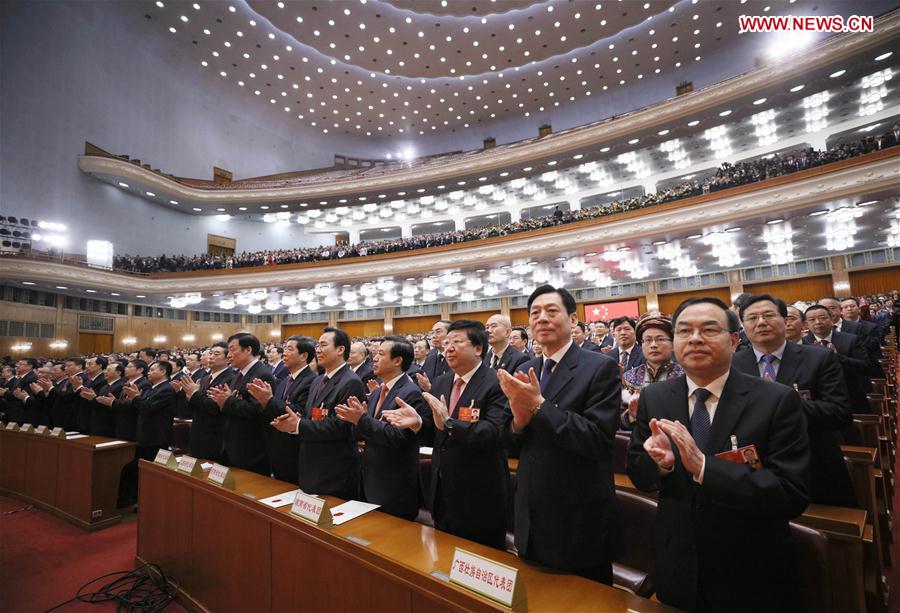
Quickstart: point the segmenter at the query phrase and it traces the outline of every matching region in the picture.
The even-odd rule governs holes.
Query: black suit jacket
[[[310,494],[331,495],[346,499],[352,499],[358,491],[358,455],[356,438],[352,424],[339,420],[333,408],[339,404],[345,404],[350,396],[354,396],[362,402],[366,403],[366,391],[361,381],[346,363],[328,382],[324,382],[324,375],[317,377],[311,384],[308,399],[303,411],[298,429],[300,444],[298,482],[301,489]],[[313,408],[325,410],[323,419],[313,420]]]
[[[230,465],[267,476],[271,475],[271,469],[267,443],[269,422],[261,406],[246,390],[246,386],[252,381],[257,379],[275,386],[275,380],[268,365],[260,360],[253,365],[227,400],[221,410],[224,420],[224,429],[223,433],[225,458]],[[239,370],[234,373],[234,382],[241,375]]]
[[[311,383],[318,376],[307,366],[293,379],[288,375],[280,380],[273,391],[273,396],[264,408],[265,415],[270,421],[285,413],[285,406],[290,405],[294,411],[301,411],[306,406]],[[300,445],[299,437],[293,434],[281,432],[271,426],[268,430],[269,440],[269,448],[273,473],[276,479],[298,484],[298,468]]]
[[[508,345],[504,352],[500,357],[499,368],[505,370],[511,374],[515,372],[521,364],[529,361],[529,357],[525,354]],[[492,355],[490,351],[486,351],[483,362],[486,366],[491,367]]]
[[[601,348],[609,347],[613,347],[613,338],[611,334],[607,334],[603,339],[597,346]]]
[[[639,365],[644,363],[645,360],[640,345],[636,343],[632,347],[628,356],[628,360],[624,370],[625,372]],[[618,346],[617,346],[605,354],[606,355],[612,358],[618,363],[619,360],[620,350]]]
[[[363,362],[359,367],[355,373],[362,382],[366,390],[368,390],[367,385],[369,380],[376,380],[376,376],[374,373],[372,365],[368,362]]]
[[[56,394],[51,411],[52,419],[52,425],[55,427],[62,427],[67,431],[72,431],[78,429],[78,412],[81,398],[72,387],[67,378]],[[84,382],[86,376],[82,373],[78,373]]]
[[[790,611],[803,609],[788,522],[802,513],[808,503],[810,457],[806,421],[797,392],[779,383],[766,382],[732,368],[720,398],[709,434],[702,486],[684,469],[677,451],[673,471],[664,475],[643,448],[651,418],[676,420],[689,427],[688,390],[685,376],[645,386],[640,395],[637,420],[629,443],[627,473],[639,490],[659,492],[654,535],[657,596],[661,602],[690,611],[702,606],[711,611]],[[717,458],[713,454],[731,450],[730,435],[735,435],[740,446],[755,444],[763,467],[755,472],[744,465]]]
[[[414,520],[418,513],[418,482],[419,448],[416,434],[410,429],[398,429],[374,414],[382,390],[380,385],[370,395],[367,412],[361,417],[356,427],[358,439],[365,441],[365,446],[360,459],[360,495],[362,500],[381,505],[382,511],[410,520]],[[406,376],[401,376],[387,394],[381,408],[381,412],[398,408],[397,397],[414,407],[423,418],[425,414],[425,404],[419,387]]]
[[[600,352],[600,346],[599,346],[587,338],[579,348],[583,350],[596,352]]]
[[[810,445],[811,462],[810,501],[815,503],[847,507],[856,507],[857,503],[852,483],[840,447],[844,442],[843,431],[852,425],[852,417],[841,368],[837,358],[832,351],[819,347],[788,342],[778,369],[776,381],[798,390],[801,396],[801,405],[806,418]],[[750,376],[759,376],[759,367],[752,346],[734,353],[733,367]]]
[[[869,364],[868,371],[870,378],[885,378],[885,373],[879,362],[881,358],[881,343],[882,339],[881,332],[877,325],[872,322],[860,319],[856,321],[842,320],[841,333],[847,333],[856,334],[860,343],[864,346],[867,354]]]
[[[154,387],[152,385],[131,401],[132,406],[137,413],[137,442],[139,447],[168,447],[171,443],[174,412],[175,391],[167,379]]]
[[[866,395],[872,391],[872,383],[868,373],[868,357],[864,346],[856,335],[849,333],[832,330],[832,340],[833,348],[842,367],[849,397],[851,413],[869,413],[868,400]],[[811,333],[803,337],[803,343],[807,345],[816,345],[815,336]]]
[[[500,433],[510,414],[507,400],[500,387],[496,373],[482,363],[463,390],[456,408],[450,416],[453,420],[452,434],[446,428],[442,431],[435,429],[431,411],[427,411],[423,421],[423,432],[433,433],[433,449],[429,505],[437,528],[468,539],[501,549],[505,548],[508,473],[507,458]],[[437,398],[444,397],[449,405],[455,373],[451,370],[432,382],[431,394]],[[471,407],[480,409],[479,421],[465,422],[458,420],[459,407]]]
[[[31,413],[26,406],[32,401],[22,402],[13,395],[13,389],[18,389],[22,390],[31,396],[33,393],[30,388],[30,384],[37,381],[37,374],[33,369],[21,377],[14,377],[15,381],[5,388],[0,404],[4,405],[8,421],[12,421],[21,424],[31,419]],[[36,422],[32,419],[31,423],[36,424]]]
[[[119,394],[114,401],[111,407],[115,415],[115,438],[130,441],[137,441],[137,431],[138,415],[136,407],[125,397],[121,389]],[[135,381],[135,384],[142,393],[152,385],[146,377],[142,376]]]
[[[449,371],[449,367],[446,362],[446,359],[437,350],[432,348],[429,352],[422,367],[422,372],[429,380],[433,384],[438,377]]]
[[[208,389],[221,385],[231,386],[234,378],[234,371],[227,367],[212,380],[211,373],[204,375],[197,390],[187,401],[187,412],[192,420],[189,445],[191,457],[207,459],[216,462],[224,462],[224,427],[225,419],[217,404],[207,395]]]
[[[610,562],[621,555],[623,546],[615,510],[615,495],[612,464],[613,449],[621,399],[620,375],[617,363],[606,355],[580,348],[573,343],[555,368],[543,393],[545,401],[521,434],[512,434],[510,416],[503,433],[520,450],[515,499],[515,542],[520,555],[555,568],[575,570]],[[522,365],[519,370],[526,373],[532,367],[539,378],[545,359],[538,358]]]
[[[77,428],[80,432],[88,434],[95,434],[92,430],[92,417],[94,402],[87,400],[80,396],[80,389],[78,393],[77,424]],[[89,382],[85,381],[85,386],[98,394],[102,388],[106,385],[105,376],[102,372]]]
[[[112,406],[108,407],[99,403],[95,400],[89,401],[84,401],[89,403],[91,411],[90,424],[90,434],[111,438],[115,438],[116,422],[116,417]],[[120,396],[123,387],[125,382],[124,378],[120,377],[110,385],[104,381],[103,385],[99,389],[95,390],[97,396],[102,396],[111,395],[116,398]]]

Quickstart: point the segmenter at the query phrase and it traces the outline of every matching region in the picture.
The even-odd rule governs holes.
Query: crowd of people
[[[686,299],[671,315],[653,311],[608,322],[579,322],[575,300],[567,290],[544,285],[528,297],[528,326],[515,327],[501,312],[481,320],[436,321],[428,334],[351,339],[342,329],[327,326],[318,339],[298,335],[265,347],[253,334],[239,333],[209,347],[171,351],[154,349],[44,361],[28,357],[3,366],[0,405],[4,422],[40,424],[137,442],[135,459],[121,474],[120,506],[136,503],[138,459],[150,460],[172,444],[173,417],[190,418],[189,455],[297,484],[304,492],[372,502],[382,511],[503,550],[512,545],[522,559],[611,585],[613,563],[631,543],[624,543],[613,485],[616,431],[629,437],[625,470],[637,488],[658,493],[654,580],[659,601],[686,610],[800,610],[806,601],[787,524],[811,503],[859,507],[840,444],[861,444],[851,414],[868,412],[873,378],[885,377],[883,344],[896,342],[900,294],[840,299],[828,296],[791,306],[772,295],[739,295],[730,306],[710,297]],[[420,447],[432,448],[430,489],[420,490]],[[517,480],[510,479],[507,459],[518,458]],[[716,563],[740,554],[739,565]]]
[[[217,269],[226,269],[342,259],[426,248],[502,236],[621,213],[760,181],[861,155],[897,144],[892,131],[884,135],[868,136],[861,140],[839,145],[825,151],[819,151],[809,148],[786,154],[777,154],[764,158],[735,164],[723,163],[713,175],[702,179],[696,178],[658,192],[573,211],[557,211],[549,215],[522,219],[506,224],[415,236],[392,240],[367,241],[356,244],[247,252],[232,255],[208,254],[162,256],[115,255],[113,263],[115,269],[138,273],[171,272]]]

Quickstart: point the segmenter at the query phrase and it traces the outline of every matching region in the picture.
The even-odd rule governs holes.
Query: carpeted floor
[[[136,514],[127,515],[123,524],[93,533],[88,533],[53,516],[12,498],[0,496],[0,611],[21,612],[44,611],[74,597],[81,586],[91,580],[107,573],[132,570],[136,548]],[[73,602],[60,609],[66,611],[115,610],[115,603],[92,604]],[[178,604],[172,603],[165,611],[184,611]]]

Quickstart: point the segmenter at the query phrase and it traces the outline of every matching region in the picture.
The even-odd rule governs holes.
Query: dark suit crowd
[[[251,267],[348,258],[419,249],[483,239],[585,220],[648,207],[772,178],[861,155],[898,144],[896,135],[900,130],[895,129],[882,135],[870,136],[858,141],[840,144],[824,152],[809,148],[789,153],[777,153],[769,157],[735,164],[723,163],[715,173],[705,178],[695,178],[657,192],[602,204],[574,211],[556,210],[549,215],[532,217],[505,224],[389,240],[362,242],[358,244],[250,252],[229,255],[211,254],[159,256],[121,255],[114,256],[114,268],[131,272],[147,273]]]
[[[243,332],[203,350],[175,356],[148,348],[114,361],[102,356],[42,364],[24,358],[4,374],[2,406],[6,421],[27,422],[137,442],[136,460],[123,471],[120,504],[135,503],[138,459],[149,460],[171,444],[173,417],[191,418],[190,455],[294,483],[306,492],[374,502],[385,512],[500,549],[514,548],[522,559],[612,584],[614,563],[628,548],[617,509],[613,465],[617,433],[630,432],[626,470],[637,489],[656,493],[658,501],[653,538],[655,592],[661,602],[689,611],[800,611],[807,607],[788,524],[812,502],[847,507],[859,506],[839,446],[855,442],[851,415],[869,411],[866,396],[881,371],[881,347],[897,317],[890,308],[861,312],[859,300],[826,297],[801,310],[769,295],[740,295],[730,307],[712,297],[685,300],[671,316],[654,311],[609,322],[579,323],[574,297],[564,289],[544,285],[528,297],[528,327],[516,327],[500,313],[486,320],[437,321],[427,339],[388,336],[365,343],[329,326],[318,339],[295,335],[265,351],[256,337]],[[420,473],[420,447],[431,447],[430,473]],[[519,459],[515,479],[511,479],[508,458]]]

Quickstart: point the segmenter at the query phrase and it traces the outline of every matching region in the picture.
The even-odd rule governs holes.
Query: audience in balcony
[[[809,148],[786,154],[776,154],[755,160],[733,164],[726,162],[712,175],[703,179],[695,178],[653,193],[573,211],[563,211],[557,208],[549,215],[524,219],[500,225],[421,235],[393,240],[367,241],[352,245],[338,245],[241,253],[234,255],[200,254],[196,255],[160,256],[119,255],[114,257],[114,268],[131,272],[146,273],[238,268],[340,259],[426,248],[501,236],[585,220],[648,207],[760,181],[861,155],[897,144],[890,134],[877,138],[871,136],[859,141],[841,144],[827,151],[819,151]]]

